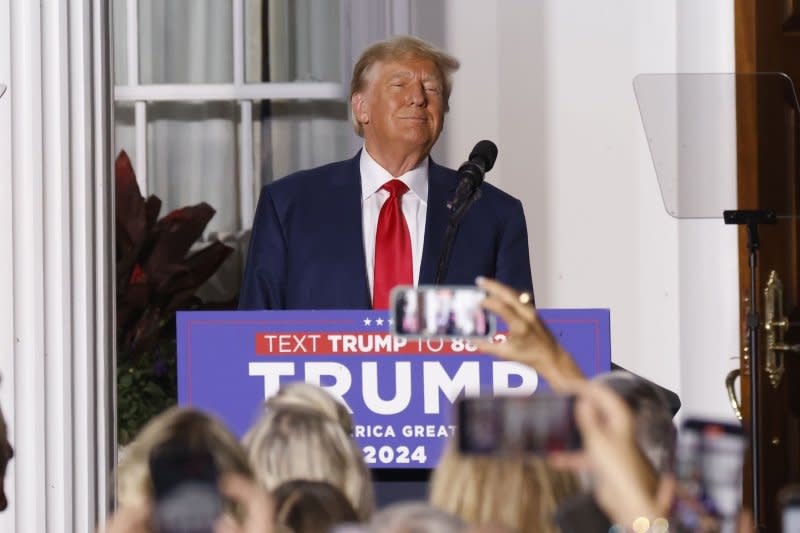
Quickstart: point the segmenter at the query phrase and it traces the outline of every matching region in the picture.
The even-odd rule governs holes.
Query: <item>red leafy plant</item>
[[[191,250],[216,212],[210,205],[203,203],[173,211],[160,219],[161,200],[155,196],[142,197],[130,159],[123,150],[115,161],[117,341],[117,371],[118,433],[120,444],[128,443],[148,420],[177,401],[176,345],[175,312],[180,310],[233,308],[234,302],[205,304],[195,294],[200,286],[214,274],[233,249],[217,241],[197,251]]]

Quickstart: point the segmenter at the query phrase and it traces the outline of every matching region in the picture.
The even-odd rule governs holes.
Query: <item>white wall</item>
[[[737,238],[737,228],[725,225],[720,220],[682,221],[679,226],[680,304],[681,350],[682,357],[681,380],[684,399],[697,413],[733,417],[732,410],[720,385],[728,371],[739,366],[739,304]],[[713,2],[695,2],[683,0],[678,4],[678,24],[679,32],[677,60],[681,72],[733,72],[735,68],[734,45],[734,8],[732,0]]]
[[[612,309],[612,360],[681,394],[685,413],[732,418],[723,384],[724,374],[739,363],[728,358],[738,353],[738,323],[735,232],[718,220],[702,222],[673,220],[664,210],[632,89],[632,77],[641,72],[729,71],[733,69],[733,0],[709,3],[638,0],[595,2],[591,0],[561,0],[484,2],[479,0],[415,0],[412,4],[414,33],[441,45],[461,59],[444,133],[433,156],[452,167],[462,162],[477,139],[495,139],[501,151],[489,180],[523,200],[528,223],[537,302],[541,307],[604,307]]]

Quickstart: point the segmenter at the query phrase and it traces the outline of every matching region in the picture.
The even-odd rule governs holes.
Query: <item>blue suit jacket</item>
[[[371,309],[362,230],[360,153],[351,159],[296,173],[265,186],[261,192],[254,222],[239,303],[239,309]],[[520,290],[532,291],[526,226],[521,201],[484,182],[481,197],[464,217],[456,236],[445,284],[472,284],[478,275],[495,278]],[[457,172],[431,162],[429,168],[429,184],[424,245],[419,278],[420,285],[433,283],[449,212],[446,206],[457,186]]]

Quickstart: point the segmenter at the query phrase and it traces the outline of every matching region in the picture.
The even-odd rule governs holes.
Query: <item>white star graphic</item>
[[[367,326],[371,325],[371,319],[367,318],[366,317],[363,321],[364,325]]]
[[[376,325],[381,326],[383,325],[384,320],[381,318],[379,318],[375,320]]]
[[[388,319],[388,324],[389,326],[393,325],[393,321],[392,319]]]

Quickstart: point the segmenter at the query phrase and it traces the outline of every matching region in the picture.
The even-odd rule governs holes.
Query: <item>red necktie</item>
[[[398,285],[413,285],[413,276],[412,255],[410,233],[401,206],[401,196],[409,190],[401,180],[393,179],[384,184],[382,188],[388,191],[390,195],[381,208],[377,226],[374,273],[373,304],[373,309],[388,309],[390,289]]]

